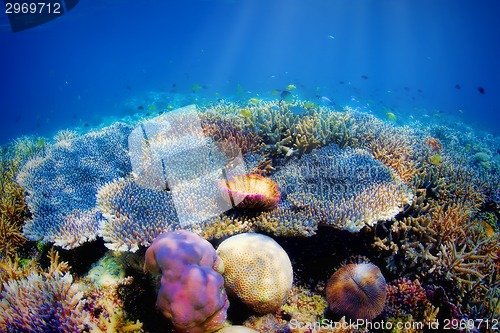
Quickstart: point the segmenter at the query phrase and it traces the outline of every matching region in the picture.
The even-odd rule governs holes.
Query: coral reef
[[[219,333],[257,333],[259,332],[255,330],[244,326],[233,325],[235,326],[228,326],[216,332]]]
[[[213,112],[242,120],[248,128],[260,136],[265,144],[265,149],[274,154],[285,155],[289,156],[311,152],[312,150],[334,142],[342,146],[348,142],[350,134],[349,129],[350,115],[346,113],[333,112],[329,109],[321,107],[310,107],[310,102],[298,100],[290,103],[282,103],[278,100],[260,101],[258,103],[250,103],[246,105],[243,114],[241,107],[233,103],[224,101],[207,109]]]
[[[283,198],[290,201],[297,209],[311,210],[314,217],[318,219],[320,223],[355,232],[366,226],[372,226],[379,221],[392,218],[403,209],[404,205],[410,203],[413,196],[412,192],[399,178],[396,174],[376,160],[368,152],[357,149],[340,149],[337,145],[333,144],[289,162],[285,165],[272,176],[276,181],[282,191]]]
[[[179,225],[170,191],[159,191],[143,188],[136,184],[133,180],[121,178],[105,185],[99,189],[97,196],[97,206],[105,220],[99,225],[99,235],[103,237],[108,248],[118,251],[137,251],[140,245],[149,246],[158,235],[171,230],[172,226]]]
[[[287,254],[280,245],[271,238],[262,234],[250,233],[244,233],[226,239],[217,247],[217,253],[223,261],[225,269],[223,274],[226,288],[230,294],[235,296],[253,311],[262,314],[278,311],[284,303],[293,283],[293,273],[291,263]]]
[[[246,209],[271,210],[277,206],[280,199],[280,195],[278,187],[274,181],[266,177],[261,176],[257,174],[248,174],[246,175],[234,175],[230,178],[219,182],[218,186],[224,199],[234,207]]]
[[[22,227],[29,214],[27,206],[25,203],[24,193],[24,189],[13,180],[18,168],[18,164],[12,160],[3,159],[3,154],[0,158],[0,259],[11,257],[15,254],[17,249],[24,244],[26,240],[22,233]],[[0,150],[2,154],[4,153]]]
[[[130,162],[126,152],[127,137],[131,129],[128,125],[117,123],[98,132],[91,132],[73,139],[67,144],[56,144],[47,148],[45,156],[31,159],[22,167],[17,176],[17,180],[29,194],[26,199],[30,211],[33,215],[24,226],[23,233],[29,240],[39,240],[43,242],[54,242],[65,248],[71,248],[79,245],[96,237],[100,216],[94,211],[96,200],[95,196],[99,187],[114,179],[130,173]],[[60,232],[63,228],[69,232]]]
[[[224,280],[220,274],[224,272],[224,266],[211,244],[197,235],[187,231],[179,230],[179,231],[163,233],[156,238],[146,252],[144,269],[150,272],[162,275],[160,288],[156,304],[165,317],[171,320],[177,332],[201,333],[214,331],[223,326],[226,319],[226,312],[229,305],[224,288]]]
[[[362,263],[360,264],[350,264],[342,267],[334,273],[328,281],[326,288],[326,296],[329,307],[332,312],[353,320],[362,319],[367,320],[371,320],[381,313],[384,307],[387,291],[385,279],[378,267],[370,263]]]

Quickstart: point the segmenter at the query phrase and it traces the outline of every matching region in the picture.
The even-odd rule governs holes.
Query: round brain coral
[[[164,233],[156,238],[146,252],[144,269],[150,272],[162,274],[161,285],[158,295],[156,304],[164,316],[171,320],[176,332],[187,333],[203,333],[215,331],[223,325],[226,319],[226,314],[229,304],[224,287],[224,279],[220,274],[224,270],[222,262],[209,242],[195,234],[184,230]]]
[[[348,318],[354,320],[360,319],[371,320],[381,313],[384,307],[387,291],[386,281],[378,267],[370,263],[363,263],[361,264],[350,264],[342,267],[334,273],[328,281],[326,289],[326,296],[330,310],[334,313]]]
[[[247,305],[251,310],[261,314],[276,312],[284,303],[293,283],[293,274],[291,262],[287,254],[279,244],[268,236],[254,233],[245,233],[228,238],[217,247],[217,253],[223,261],[225,270],[223,274],[225,282],[226,290]]]

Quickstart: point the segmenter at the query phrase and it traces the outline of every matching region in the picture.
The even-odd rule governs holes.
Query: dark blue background
[[[402,120],[410,114],[417,120],[439,113],[442,119],[459,119],[496,132],[499,123],[500,26],[497,22],[500,12],[500,2],[495,0],[238,0],[231,1],[203,0],[102,0],[82,0],[74,9],[61,17],[38,27],[15,34],[11,32],[6,15],[0,13],[0,108],[1,118],[0,145],[22,134],[50,135],[60,129],[99,123],[104,117],[125,115],[125,101],[150,91],[169,91],[174,83],[178,92],[190,94],[193,83],[206,86],[198,92],[208,97],[247,98],[255,96],[272,99],[270,91],[293,83],[298,87],[294,92],[303,98],[330,97],[339,105],[368,106],[374,113],[382,115],[390,108]],[[236,93],[240,86],[249,93],[242,97]],[[486,94],[478,93],[478,86],[484,87]]]

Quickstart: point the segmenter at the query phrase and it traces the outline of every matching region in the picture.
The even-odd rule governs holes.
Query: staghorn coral
[[[230,150],[224,152],[230,156],[236,156],[240,151],[244,155],[250,152],[259,152],[263,145],[262,138],[255,133],[244,128],[239,122],[234,119],[226,118],[214,113],[207,113],[209,112],[200,114],[201,124],[205,135],[211,138],[216,142],[221,143],[223,147],[235,147],[239,150],[235,151]]]
[[[126,147],[127,137],[131,129],[128,125],[117,123],[98,132],[91,132],[73,139],[69,144],[56,144],[47,149],[45,157],[32,159],[23,166],[17,176],[17,180],[26,190],[29,194],[26,200],[29,208],[33,215],[26,223],[23,230],[24,235],[31,240],[39,240],[43,242],[54,242],[65,248],[71,248],[96,237],[100,216],[94,210],[96,201],[95,197],[99,187],[112,180],[130,172],[130,162],[126,153]],[[61,230],[70,230],[69,234]]]
[[[348,149],[342,150],[332,144],[286,164],[272,176],[282,191],[282,198],[289,201],[297,209],[311,210],[320,223],[355,232],[367,225],[371,226],[381,220],[390,219],[402,210],[403,206],[411,202],[413,194],[392,171],[377,161],[368,153],[362,150]]]
[[[211,332],[222,327],[226,319],[226,312],[229,305],[224,287],[224,280],[221,275],[224,271],[224,265],[209,242],[188,231],[181,230],[173,232],[164,233],[157,237],[146,252],[144,269],[149,272],[162,275],[160,288],[157,299],[156,305],[165,317],[171,320],[176,332],[196,333]]]
[[[287,254],[279,244],[271,238],[262,234],[250,233],[244,233],[229,238],[223,241],[216,250],[217,254],[221,259],[224,265],[224,274],[225,286],[229,293],[235,296],[253,311],[262,314],[278,311],[284,303],[292,286],[293,280],[292,266]]]
[[[1,148],[0,153],[2,153],[2,157],[0,157],[0,245],[0,259],[13,256],[18,247],[24,244],[26,240],[22,233],[22,227],[25,221],[29,216],[28,206],[25,204],[24,189],[13,180],[18,169],[18,163],[13,160],[8,160],[4,158]]]
[[[298,100],[290,103],[282,103],[278,100],[262,101],[245,105],[245,110],[250,116],[241,115],[241,106],[228,102],[221,103],[210,108],[209,110],[244,122],[246,126],[260,136],[266,145],[266,149],[273,154],[292,156],[310,152],[314,149],[321,147],[333,142],[343,146],[350,140],[350,133],[349,129],[350,115],[346,113],[336,112],[324,107],[310,107],[310,102]]]

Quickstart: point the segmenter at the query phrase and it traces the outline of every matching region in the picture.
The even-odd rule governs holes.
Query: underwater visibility
[[[497,18],[500,4],[487,0],[406,1],[402,0],[190,0],[104,1],[52,0],[46,2],[4,0],[4,13],[0,15],[1,81],[0,104],[0,332],[193,333],[495,332],[500,330],[500,101],[500,51],[495,42],[500,34]]]

